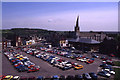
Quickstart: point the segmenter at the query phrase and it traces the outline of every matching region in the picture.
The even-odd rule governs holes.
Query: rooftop
[[[84,38],[79,38],[75,39],[70,39],[67,41],[76,42],[84,43],[91,44],[99,44],[100,42],[92,39]]]

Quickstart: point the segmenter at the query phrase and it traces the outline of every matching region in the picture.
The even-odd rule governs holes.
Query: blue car
[[[66,66],[61,69],[63,70],[67,70],[73,68],[71,67]]]
[[[18,69],[22,67],[24,67],[24,65],[20,65],[14,68]]]
[[[81,75],[75,75],[75,80],[83,80],[83,76]]]
[[[59,76],[58,75],[54,75],[52,78],[52,80],[59,80]]]
[[[103,67],[103,69],[111,69],[113,67],[110,65]]]
[[[94,60],[94,58],[91,58],[91,60]]]
[[[43,76],[39,76],[38,75],[37,80],[44,80]]]
[[[92,80],[97,80],[98,77],[97,76],[94,72],[92,72],[88,74],[92,77]]]

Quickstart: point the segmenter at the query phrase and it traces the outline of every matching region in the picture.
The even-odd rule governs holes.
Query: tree
[[[107,38],[105,39],[104,40],[100,45],[100,50],[99,48],[100,52],[100,53],[105,54],[112,54],[110,53],[115,54],[117,51],[117,44],[116,40],[110,39],[112,40],[108,40]]]

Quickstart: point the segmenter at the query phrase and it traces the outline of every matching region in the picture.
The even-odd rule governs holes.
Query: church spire
[[[79,15],[78,15],[76,23],[76,26],[79,27]]]
[[[78,15],[76,23],[75,30],[76,33],[80,32],[79,29],[79,17]]]

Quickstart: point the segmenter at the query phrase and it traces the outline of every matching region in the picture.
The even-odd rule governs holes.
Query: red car
[[[0,75],[0,80],[2,80],[6,77],[3,75],[1,77]]]
[[[56,61],[61,62],[66,61],[64,59],[60,59]]]
[[[44,47],[43,49],[42,47],[41,51],[45,51]]]
[[[38,66],[37,66],[30,68],[28,71],[28,72],[32,72],[39,71],[40,67]]]
[[[32,68],[36,66],[33,65],[28,65],[28,68]]]
[[[28,53],[32,55],[34,53],[32,52]]]
[[[53,53],[53,51],[51,50],[49,50],[46,52]]]
[[[18,62],[17,64],[14,64],[14,67],[16,67],[20,65],[24,65],[23,64],[22,62]]]
[[[94,60],[89,60],[85,62],[89,64],[94,62]]]
[[[82,56],[82,58],[85,58],[85,56]]]
[[[57,52],[57,55],[61,54],[59,53],[61,52]]]
[[[109,59],[108,58],[104,58],[101,60],[105,61]]]
[[[14,62],[18,60],[19,59],[15,59],[11,60],[11,62]]]
[[[113,54],[111,54],[108,56],[115,57],[115,55]]]

